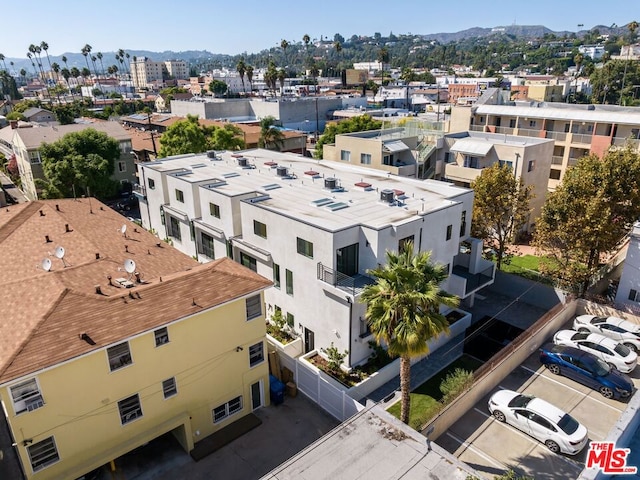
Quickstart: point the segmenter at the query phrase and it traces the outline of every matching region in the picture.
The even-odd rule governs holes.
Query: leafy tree
[[[587,288],[589,281],[599,267],[602,256],[613,251],[640,215],[640,157],[630,146],[623,149],[608,151],[602,159],[592,154],[579,160],[575,166],[568,169],[560,186],[548,196],[536,225],[534,244],[543,252],[554,260],[541,265],[543,272],[553,277],[563,286],[581,293]]]
[[[276,119],[270,115],[261,120],[260,124],[261,130],[258,144],[259,148],[264,148],[273,150],[277,150],[282,148],[284,144],[284,136],[281,130],[276,127]]]
[[[448,324],[445,316],[439,313],[440,305],[457,306],[459,299],[441,290],[440,285],[447,277],[446,267],[431,263],[430,252],[419,252],[414,254],[413,242],[407,242],[403,251],[399,253],[387,251],[385,265],[369,271],[377,283],[365,287],[361,296],[361,301],[367,304],[366,317],[372,333],[379,344],[386,344],[391,355],[401,357],[400,380],[402,398],[401,411],[401,420],[405,423],[409,423],[410,401],[410,358],[428,353],[427,341],[438,336],[441,332],[448,332]]]
[[[89,128],[81,131],[69,133],[54,143],[43,143],[40,150],[45,179],[38,182],[43,198],[58,198],[71,197],[75,194],[88,194],[102,199],[110,197],[117,191],[118,183],[110,178],[114,171],[114,162],[121,156],[118,141],[110,137],[105,133]]]
[[[217,96],[223,95],[227,92],[228,86],[225,82],[217,79],[214,79],[209,85],[209,90],[215,95],[219,95]]]
[[[159,141],[161,145],[158,156],[163,157],[191,153],[200,153],[206,151],[208,147],[207,137],[212,133],[210,127],[201,126],[196,115],[187,115],[186,119],[174,123],[164,132]]]
[[[243,133],[241,129],[233,124],[227,123],[221,128],[215,128],[210,141],[210,149],[219,150],[239,150],[245,148],[245,143],[243,139]]]
[[[508,244],[513,242],[515,238],[527,221],[530,211],[530,202],[533,197],[531,185],[525,187],[521,180],[517,180],[511,167],[496,163],[489,167],[482,169],[481,173],[471,185],[475,192],[474,199],[472,229],[473,236],[484,240],[495,248],[497,259],[497,268],[501,269],[502,262],[508,253]]]
[[[314,153],[314,157],[318,159],[323,157],[323,145],[335,143],[335,136],[339,134],[381,129],[382,123],[381,121],[373,119],[370,115],[361,115],[332,124],[327,125],[323,134],[319,138]]]

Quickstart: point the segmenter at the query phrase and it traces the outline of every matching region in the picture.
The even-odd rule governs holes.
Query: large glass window
[[[181,233],[180,224],[179,220],[174,217],[169,215],[169,221],[167,235],[181,242]]]
[[[214,238],[204,232],[200,232],[200,241],[199,246],[198,253],[206,256],[211,259],[215,259],[214,252]]]
[[[361,160],[361,164],[371,164],[371,154],[367,154],[363,153],[362,152],[360,162]]]
[[[342,150],[341,151],[341,160],[344,161],[350,161],[350,151]]]
[[[293,295],[293,272],[287,269],[286,272],[286,293],[290,295]]]
[[[213,203],[209,203],[210,213],[210,215],[216,218],[220,218],[220,209],[219,205]]]
[[[240,256],[240,263],[246,267],[254,271],[255,272],[257,272],[257,260],[249,255],[241,251]]]
[[[253,223],[254,225],[254,234],[261,237],[266,239],[267,237],[267,225],[256,220],[255,219]]]
[[[307,257],[312,258],[313,258],[313,243],[298,237],[297,238],[297,253],[298,253]]]

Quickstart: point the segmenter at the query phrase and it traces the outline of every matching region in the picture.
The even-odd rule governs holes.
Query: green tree
[[[547,198],[536,224],[534,243],[540,250],[551,257],[553,261],[541,265],[543,272],[553,277],[563,286],[581,294],[588,287],[590,280],[597,270],[604,255],[613,252],[640,215],[640,156],[629,146],[623,149],[609,151],[601,158],[592,154],[579,160],[575,166],[567,170],[562,183]]]
[[[258,145],[259,148],[264,148],[272,150],[278,150],[282,148],[284,144],[284,136],[281,130],[276,127],[276,119],[270,115],[261,120],[260,124],[261,130]]]
[[[508,254],[508,245],[513,242],[515,238],[527,221],[530,211],[530,202],[533,197],[531,185],[525,187],[521,180],[516,179],[512,168],[506,165],[501,166],[496,162],[492,166],[482,169],[481,173],[471,185],[475,192],[474,199],[472,222],[472,235],[483,240],[495,248],[497,259],[497,268],[500,269],[504,259]]]
[[[209,89],[214,95],[218,95],[219,96],[223,95],[227,92],[228,86],[225,82],[217,79],[214,79],[209,85]]]
[[[114,171],[114,162],[121,156],[118,141],[110,137],[106,133],[90,128],[80,131],[66,134],[59,140],[51,144],[43,143],[40,148],[40,152],[45,179],[36,183],[42,190],[42,198],[58,198],[71,197],[75,194],[89,194],[101,199],[107,198],[116,193],[118,183],[110,178]]]
[[[243,133],[241,129],[233,124],[227,123],[221,128],[215,128],[210,140],[209,148],[215,150],[240,150],[245,148],[245,143],[243,139]]]
[[[335,136],[339,134],[381,129],[382,123],[381,121],[373,119],[370,115],[360,115],[349,119],[327,125],[323,133],[319,138],[314,153],[314,157],[319,160],[323,155],[323,145],[335,143]]]
[[[410,358],[428,353],[427,341],[448,330],[448,323],[444,315],[438,313],[442,304],[453,307],[458,305],[460,299],[440,289],[440,285],[447,277],[446,267],[432,264],[429,252],[419,252],[414,254],[413,242],[407,242],[401,253],[387,251],[385,265],[369,271],[377,283],[365,287],[361,296],[361,301],[366,304],[366,319],[378,344],[386,344],[391,355],[401,357],[400,380],[402,398],[401,411],[401,420],[408,424],[410,409]]]
[[[205,127],[200,124],[197,116],[193,115],[187,115],[187,118],[174,123],[164,132],[160,138],[160,150],[157,156],[162,157],[191,153],[200,153],[208,150],[208,143],[207,138],[212,132],[211,127]]]

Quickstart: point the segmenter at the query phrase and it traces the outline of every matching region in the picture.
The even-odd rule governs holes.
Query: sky
[[[630,0],[607,0],[599,5],[567,0],[537,0],[530,2],[503,2],[403,0],[372,2],[321,0],[306,2],[251,0],[228,1],[210,0],[169,1],[109,0],[105,2],[91,2],[76,0],[32,0],[25,2],[4,0],[1,10],[0,51],[6,57],[25,58],[30,44],[49,43],[49,55],[77,52],[86,44],[90,44],[95,52],[113,52],[119,49],[161,51],[207,50],[213,53],[231,54],[252,53],[280,45],[282,38],[295,44],[307,33],[311,39],[332,38],[337,32],[347,39],[353,35],[394,34],[425,34],[458,31],[474,27],[490,27],[510,25],[543,25],[555,31],[568,30],[589,29],[597,25],[625,25],[635,19]]]

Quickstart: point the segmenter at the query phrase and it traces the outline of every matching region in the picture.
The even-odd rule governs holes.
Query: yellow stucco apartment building
[[[73,479],[109,462],[138,447],[170,431],[188,452],[197,442],[268,402],[268,366],[265,349],[265,322],[262,292],[271,282],[226,257],[203,266],[93,199],[64,199],[21,204],[0,210],[0,399],[5,410],[0,427],[9,433],[11,442],[1,446],[0,477],[7,477],[9,459],[16,459],[26,479]]]

